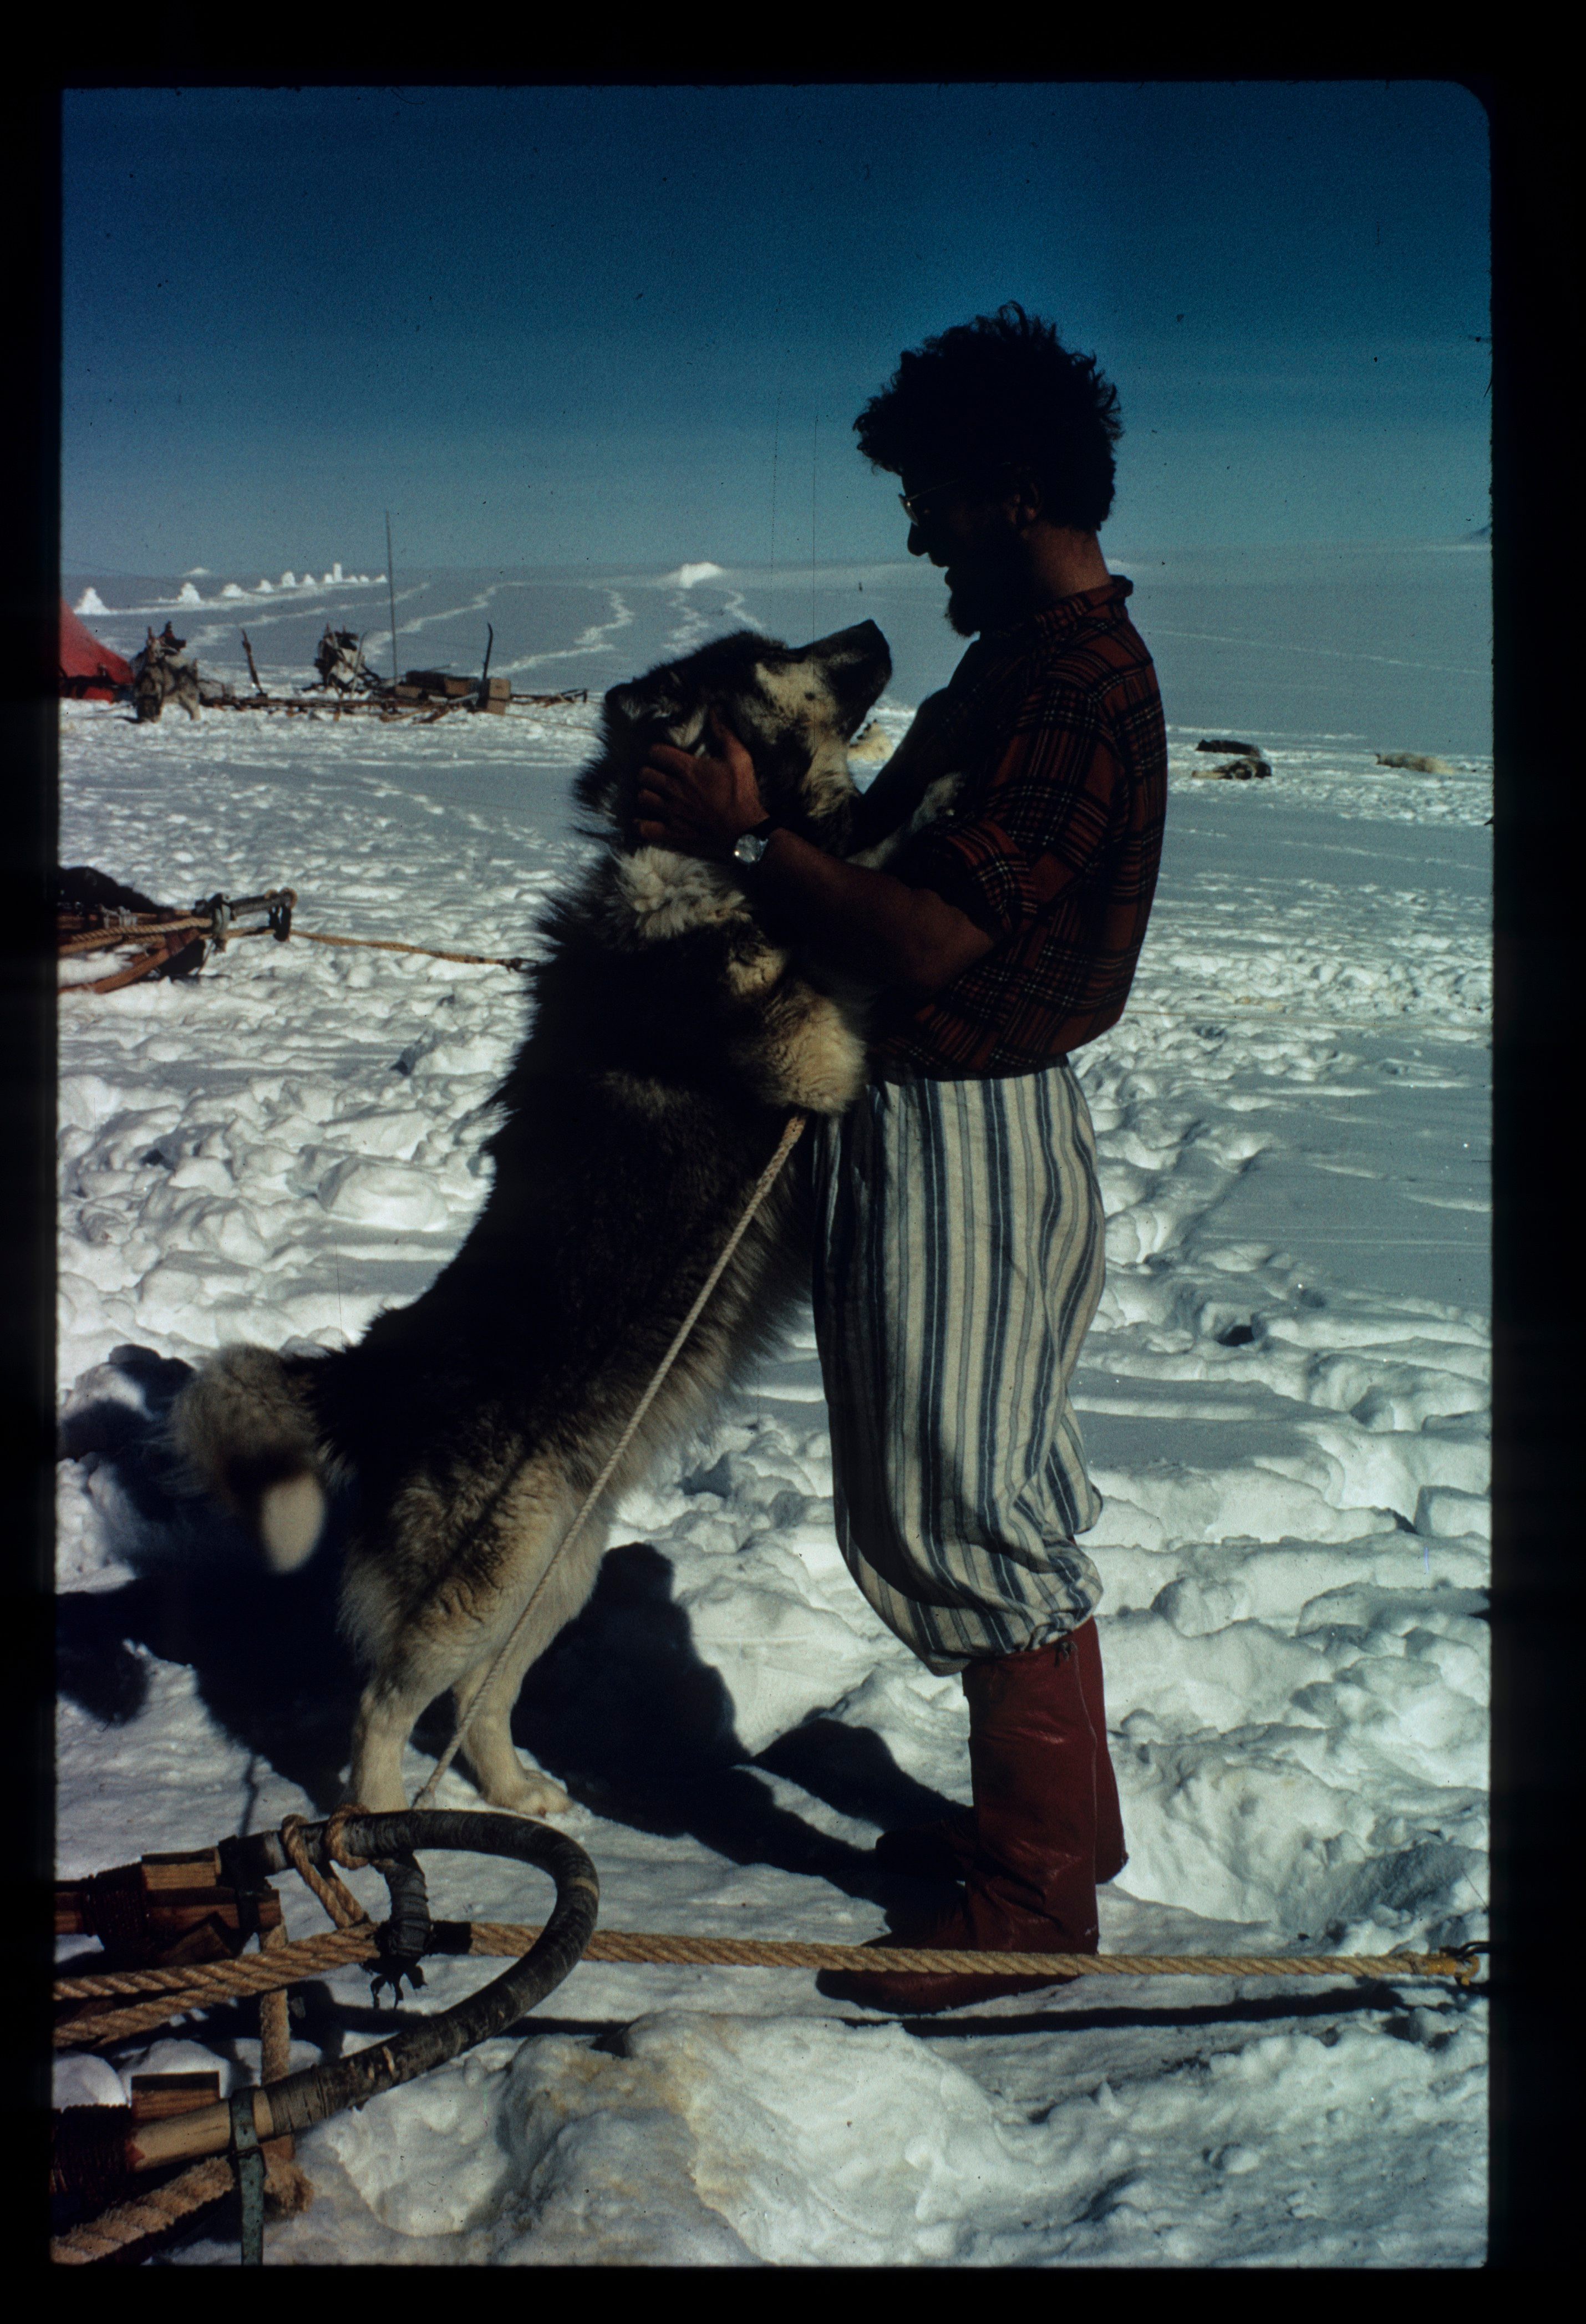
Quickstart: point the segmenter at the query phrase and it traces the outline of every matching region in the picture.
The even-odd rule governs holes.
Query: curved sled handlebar
[[[576,1842],[548,1827],[513,1815],[436,1810],[347,1817],[340,1834],[346,1852],[373,1860],[400,1858],[417,1849],[449,1849],[515,1858],[548,1873],[557,1886],[555,1907],[530,1951],[475,1995],[387,2040],[329,2064],[300,2072],[254,2090],[254,2123],[261,2140],[301,2130],[429,2071],[512,2025],[566,1978],[584,1953],[594,1930],[598,1904],[598,1878],[593,1862]],[[234,2141],[230,2105],[224,2103],[140,2126],[128,2141],[127,2160],[136,2171],[223,2151]],[[257,1879],[291,1868],[278,1834],[263,1833],[227,1844],[227,1863]],[[327,1866],[324,1821],[300,1830],[311,1859]],[[429,1951],[459,1951],[459,1926],[442,1923],[432,1930]]]

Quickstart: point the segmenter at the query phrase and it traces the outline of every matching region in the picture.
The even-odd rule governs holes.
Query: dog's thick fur
[[[604,843],[591,869],[548,910],[531,1029],[498,1094],[492,1193],[456,1259],[413,1305],[381,1314],[359,1346],[318,1359],[229,1346],[186,1389],[172,1416],[177,1444],[207,1487],[252,1524],[272,1564],[287,1571],[312,1554],[324,1525],[327,1486],[356,1479],[359,1509],[343,1580],[343,1622],[372,1668],[355,1730],[350,1795],[377,1812],[403,1807],[402,1752],[416,1719],[447,1688],[471,1718],[466,1750],[477,1787],[490,1803],[533,1814],[568,1804],[559,1786],[524,1769],[510,1739],[510,1716],[526,1671],[590,1595],[614,1501],[701,1420],[744,1360],[765,1346],[802,1281],[792,1168],[785,1171],[739,1250],[596,1511],[566,1556],[552,1558],[773,1151],[789,1109],[840,1112],[863,1084],[866,1050],[853,1005],[816,988],[754,916],[728,871],[632,840],[638,772],[652,741],[700,745],[715,706],[750,747],[769,812],[832,850],[846,850],[857,797],[845,747],[890,674],[885,639],[869,622],[796,651],[752,632],[726,637],[606,696],[602,751],[576,785]],[[484,1701],[475,1701],[488,1665],[549,1565],[550,1581]]]

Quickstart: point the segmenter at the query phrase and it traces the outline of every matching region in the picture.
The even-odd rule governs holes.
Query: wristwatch
[[[733,846],[732,856],[739,863],[747,867],[758,864],[778,826],[773,819],[768,816],[752,829],[740,836]]]

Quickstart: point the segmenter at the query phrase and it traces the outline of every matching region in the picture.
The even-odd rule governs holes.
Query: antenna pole
[[[394,611],[394,568],[392,552],[392,540],[390,514],[388,510],[385,513],[385,524],[387,546],[387,573],[392,664],[392,687],[394,693],[398,681],[396,632]]]
[[[770,507],[770,582],[774,587],[775,565],[778,467],[779,447],[779,414],[781,397],[781,386],[779,379],[775,407]]]
[[[818,410],[815,418],[812,437],[811,559],[810,604],[811,636],[815,635],[816,625],[816,579],[818,501],[818,438],[819,420]]]

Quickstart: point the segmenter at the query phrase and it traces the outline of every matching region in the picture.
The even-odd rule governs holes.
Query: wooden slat
[[[212,2070],[133,2076],[131,2084],[133,2125],[173,2118],[219,2102],[222,2095],[219,2074]]]

